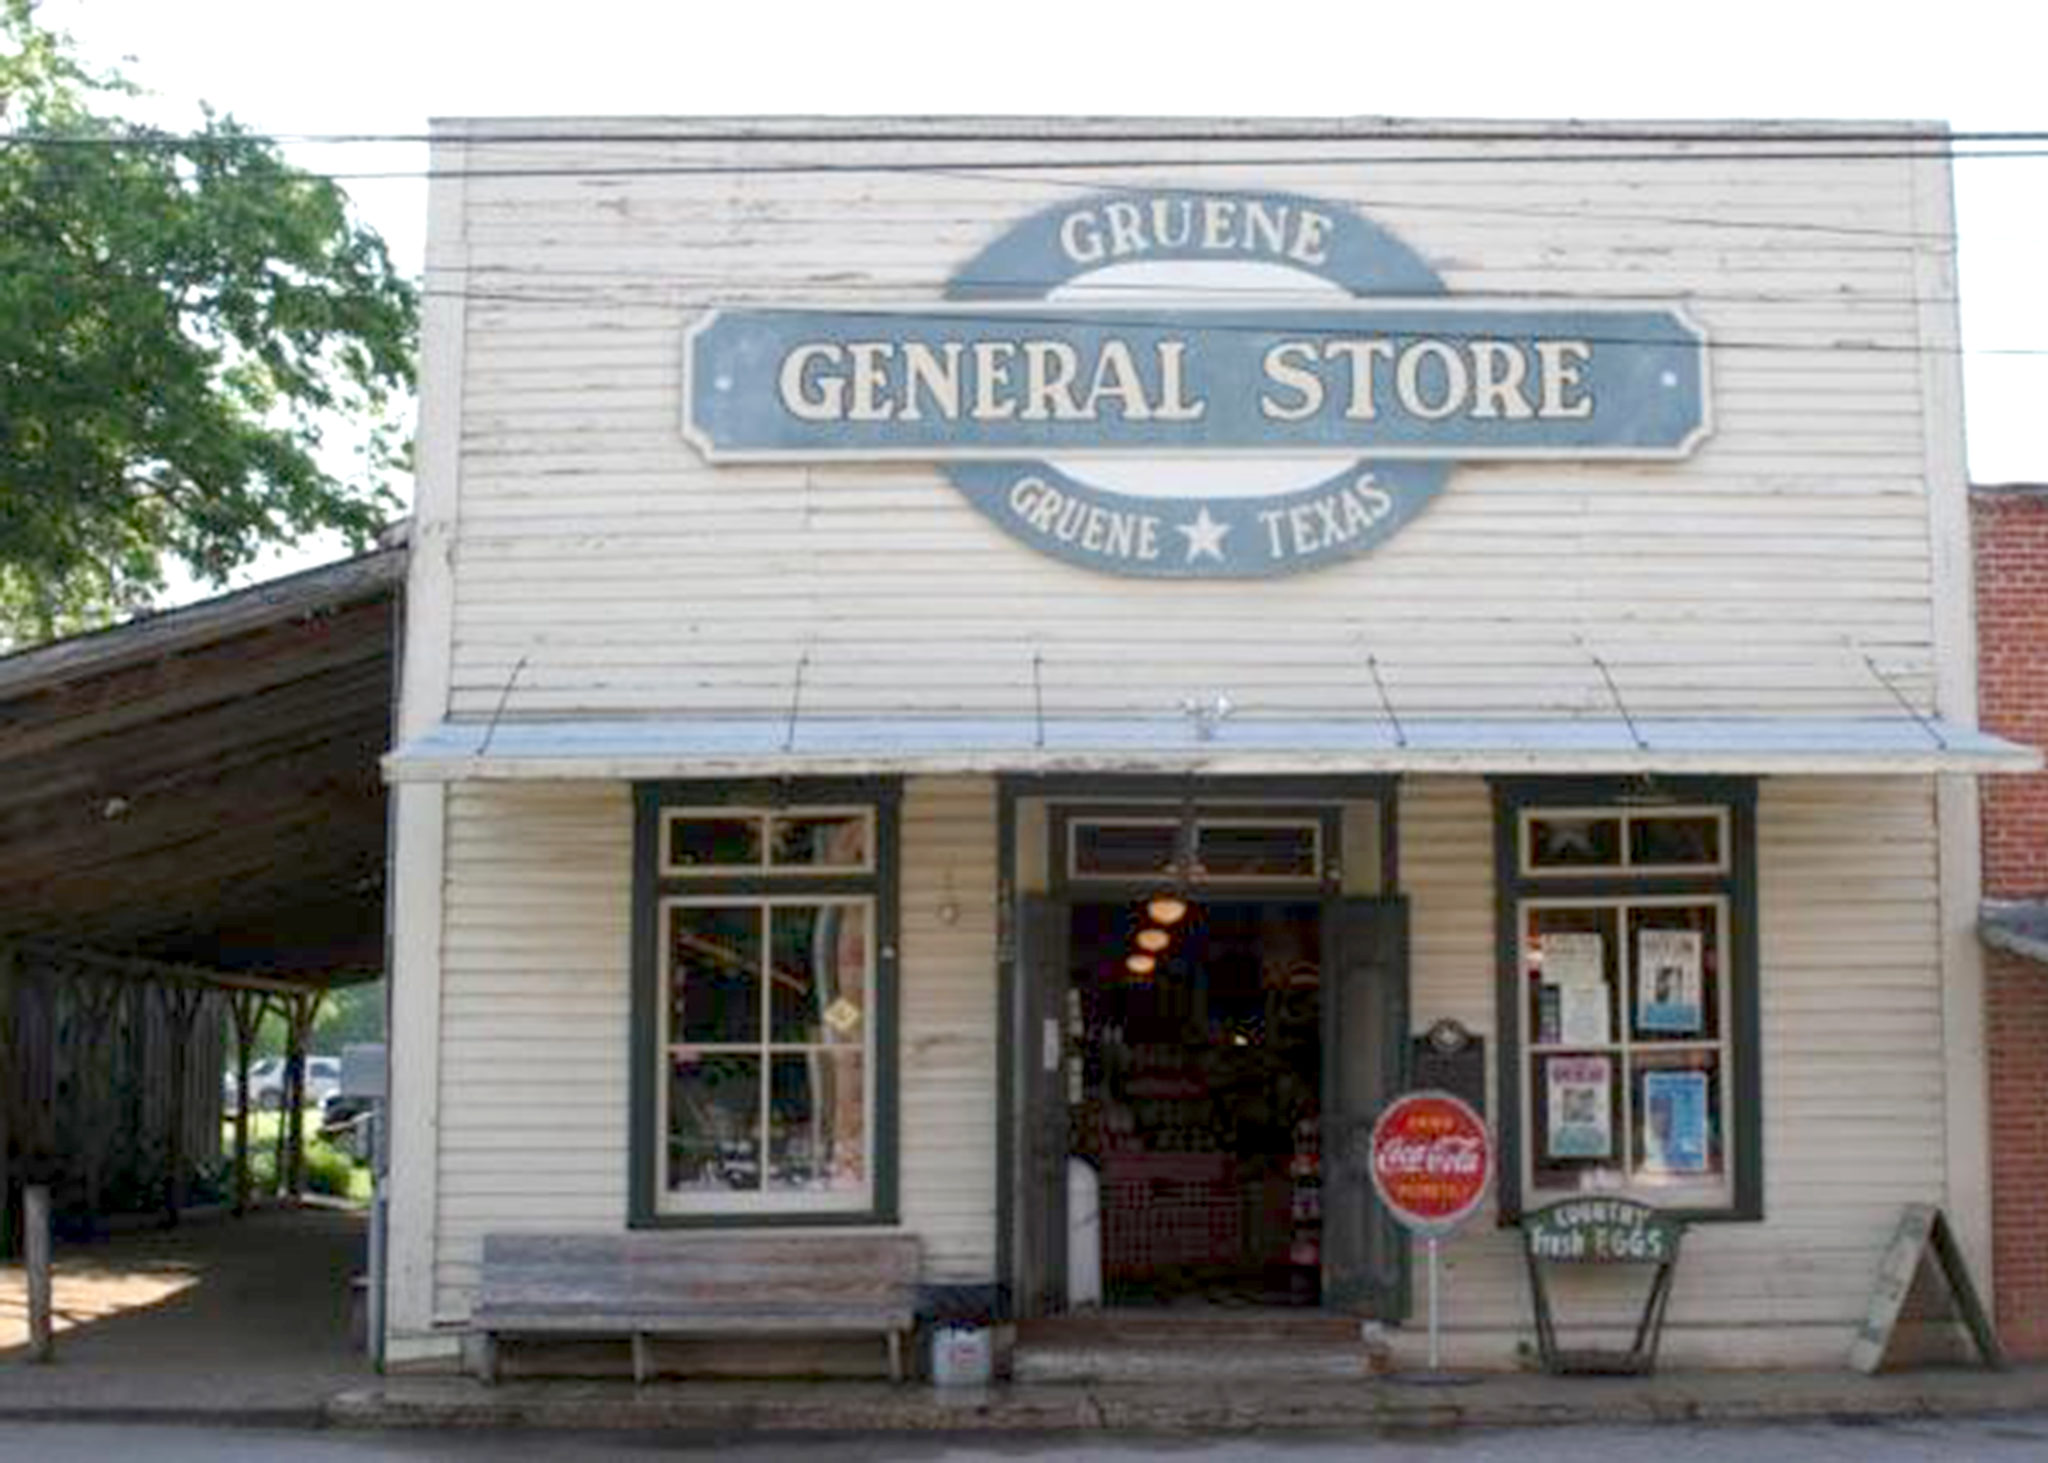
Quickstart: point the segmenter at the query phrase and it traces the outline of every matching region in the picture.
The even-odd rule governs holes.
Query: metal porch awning
[[[760,716],[450,719],[384,758],[386,778],[397,783],[582,779],[627,780],[669,777],[1058,772],[1218,774],[1415,773],[1838,775],[2024,772],[2042,767],[2040,752],[1961,725],[1921,717],[1533,718],[1321,718],[1100,715],[1048,717],[790,717]]]
[[[1983,944],[2048,966],[2048,900],[1985,900],[1980,908],[1978,931]]]

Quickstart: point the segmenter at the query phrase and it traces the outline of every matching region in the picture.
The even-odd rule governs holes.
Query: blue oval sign
[[[1707,432],[1704,335],[1672,309],[1475,305],[1445,297],[1440,279],[1405,244],[1348,210],[1297,195],[1160,192],[1104,194],[1042,211],[1005,233],[956,274],[940,307],[861,310],[754,308],[710,313],[689,334],[685,433],[712,461],[935,459],[978,510],[1037,549],[1095,570],[1151,577],[1255,577],[1310,568],[1369,549],[1414,517],[1442,489],[1451,462],[1473,458],[1667,458],[1685,455]]]

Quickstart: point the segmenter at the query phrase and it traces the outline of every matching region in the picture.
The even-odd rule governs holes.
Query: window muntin
[[[660,900],[662,1055],[657,1203],[661,1211],[684,1214],[866,1208],[872,1203],[874,1174],[876,905],[871,895],[739,896],[721,894]]]
[[[874,809],[867,807],[758,808],[716,806],[664,808],[660,820],[660,874],[665,877],[692,877],[710,875],[758,875],[788,877],[872,873],[876,857]]]
[[[1199,816],[1194,822],[1193,865],[1184,871],[1190,883],[1313,883],[1320,877],[1324,861],[1323,826],[1320,818]],[[1183,848],[1183,820],[1172,817],[1085,817],[1074,818],[1068,826],[1068,877],[1077,880],[1155,879],[1175,876]]]
[[[1578,876],[1723,874],[1729,870],[1729,821],[1727,808],[1708,806],[1637,808],[1544,806],[1521,809],[1518,824],[1518,869],[1523,878],[1536,879]]]

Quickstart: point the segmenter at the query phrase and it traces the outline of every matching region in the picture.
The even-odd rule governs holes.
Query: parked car
[[[320,1135],[331,1145],[359,1160],[368,1160],[371,1155],[370,1117],[377,1105],[377,1098],[359,1095],[344,1095],[338,1092],[326,1099],[321,1109]]]
[[[250,1098],[252,1107],[265,1111],[281,1108],[284,1099],[285,1059],[274,1055],[252,1063],[250,1070]],[[305,1100],[307,1108],[318,1111],[339,1090],[341,1071],[339,1057],[310,1054],[305,1060]],[[230,1112],[237,1104],[236,1073],[232,1068],[223,1077],[223,1102]]]

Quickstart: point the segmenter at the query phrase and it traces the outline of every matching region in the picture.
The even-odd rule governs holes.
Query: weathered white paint
[[[627,1223],[629,1159],[632,812],[627,784],[584,782],[456,789],[448,796],[448,882],[440,1007],[441,1089],[434,1191],[432,1319],[451,1326],[467,1315],[483,1234],[496,1230],[616,1230]],[[995,785],[962,779],[910,782],[903,801],[900,951],[900,1229],[923,1239],[928,1281],[988,1284],[995,1267]]]
[[[392,787],[389,808],[392,870],[388,881],[389,1153],[385,1299],[386,1356],[397,1362],[441,1353],[446,1343],[432,1335],[433,1272],[438,1221],[438,1145],[442,1055],[440,1049],[446,791],[439,787]],[[401,742],[434,725],[448,710],[455,592],[454,564],[461,507],[463,406],[468,343],[466,304],[461,289],[468,148],[457,139],[435,144],[423,326],[418,463],[402,621],[404,637],[396,718]]]
[[[1764,1029],[1764,1222],[1693,1226],[1686,1239],[1664,1349],[1673,1364],[1837,1364],[1845,1355],[1901,1203],[1945,1201],[1950,1190],[1943,1040],[1944,976],[1938,848],[1931,778],[1766,780],[1759,797],[1760,987]],[[1495,1042],[1491,813],[1485,787],[1478,779],[1415,779],[1403,784],[1401,870],[1413,906],[1412,1018],[1417,1031],[1452,1015]],[[1508,1361],[1531,1335],[1525,1275],[1516,1241],[1482,1215],[1448,1245],[1446,1308],[1454,1354],[1473,1364]],[[1559,1317],[1617,1326],[1641,1302],[1640,1274],[1617,1280],[1556,1270]]]
[[[1978,786],[1973,778],[1943,777],[1937,783],[1937,815],[1940,831],[1944,981],[1943,1038],[1950,1079],[1945,1096],[1948,1170],[1947,1214],[1951,1230],[1981,1285],[1990,1287],[1992,1262],[1990,1098],[1988,1076],[1983,948],[1975,930],[1982,889]],[[1959,327],[1954,313],[1941,302],[1954,298],[1958,285],[1954,251],[1925,250],[1920,255],[1921,334],[1930,347],[1922,357],[1923,389],[1928,403],[1927,464],[1930,551],[1937,590],[1934,621],[1938,706],[1962,724],[1975,726],[1978,697],[1973,560],[1968,512]],[[1948,170],[1923,164],[1915,172],[1915,195],[1923,232],[1942,238],[1954,232]]]
[[[830,126],[748,142],[719,129],[661,124],[662,144],[493,142],[499,123],[460,126],[486,175],[469,180],[460,237],[470,295],[462,447],[464,515],[452,669],[453,711],[473,716],[755,712],[1031,714],[1036,654],[1048,712],[1169,710],[1181,697],[1227,691],[1245,715],[1378,711],[1362,658],[1373,652],[1402,713],[1599,714],[1610,706],[1588,651],[1608,662],[1634,714],[1894,714],[1897,706],[1862,663],[1866,647],[1917,705],[1932,704],[1936,669],[1925,485],[1927,443],[1940,431],[1917,352],[1948,307],[1920,305],[1926,262],[1951,246],[1915,201],[1915,165],[1894,158],[1812,161],[1470,162],[1545,149],[1461,141],[1456,164],[1371,167],[1350,160],[1429,151],[1399,130],[1352,129],[1284,169],[1254,162],[1283,150],[1288,128],[1203,143],[1201,170],[1083,165],[1162,155],[1162,144],[1043,124],[948,138],[889,123],[858,144],[834,144]],[[1492,464],[1458,470],[1441,501],[1368,559],[1286,581],[1256,584],[1145,583],[1103,578],[1041,557],[988,526],[929,466],[708,467],[681,441],[681,331],[713,303],[901,304],[936,298],[951,270],[1024,213],[1104,182],[1279,187],[1353,204],[1415,246],[1457,291],[1682,302],[1712,333],[1716,436],[1683,465]],[[1176,653],[1134,659],[1104,627],[1169,626]],[[1000,162],[1054,160],[1066,147],[1075,173],[1001,175]],[[802,170],[855,158],[877,171]]]
[[[405,735],[446,714],[510,728],[529,718],[975,716],[1169,715],[1182,699],[1228,694],[1245,718],[1380,719],[1369,654],[1403,717],[1612,718],[1600,656],[1634,717],[1892,717],[1906,700],[1967,726],[1973,702],[1955,376],[1952,247],[1942,164],[1901,160],[1509,162],[1532,148],[1461,142],[1459,165],[1371,164],[1425,150],[1403,127],[1148,123],[1143,141],[1114,124],[859,124],[656,124],[672,141],[635,146],[602,139],[637,124],[515,123],[448,128],[455,178],[437,180]],[[1711,335],[1715,437],[1682,465],[1493,464],[1459,469],[1434,506],[1371,557],[1281,582],[1169,583],[1106,579],[1039,556],[990,527],[928,466],[707,467],[680,437],[681,332],[713,304],[927,302],[960,263],[1026,212],[1103,184],[1276,188],[1353,203],[1419,250],[1455,291],[1682,302]],[[1973,795],[1958,778],[1788,775],[1765,782],[1760,806],[1767,1221],[1696,1229],[1671,1314],[1673,1360],[1832,1363],[1842,1355],[1900,1202],[1948,1201],[1967,1249],[1983,1263],[1981,1020],[1966,914],[1975,898]],[[479,1236],[490,1227],[616,1227],[625,1219],[630,817],[624,775],[709,769],[676,759],[660,767],[579,764],[580,784],[466,783],[442,792],[404,788],[397,809],[393,1355],[414,1354],[465,1313]],[[989,1279],[994,1259],[995,801],[991,762],[909,782],[903,896],[903,1215],[940,1279]],[[1413,904],[1416,1028],[1447,1014],[1494,1036],[1491,814],[1478,777],[1411,775],[1402,787],[1401,881]],[[1528,1331],[1521,1261],[1507,1237],[1475,1223],[1449,1253],[1454,1356],[1502,1360]],[[1563,1303],[1617,1316],[1624,1299],[1581,1279]],[[578,134],[573,145],[492,141],[537,127]],[[1116,164],[1196,149],[1201,169]],[[1521,765],[1491,752],[1443,772]],[[1068,156],[1072,172],[1001,170]],[[1301,166],[1256,162],[1300,146]]]

